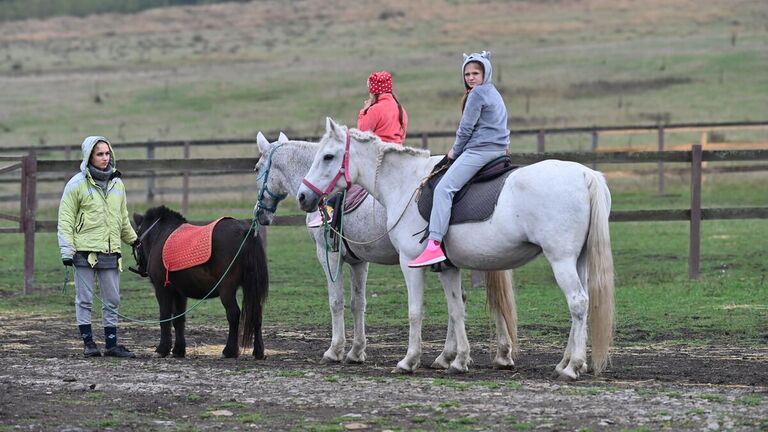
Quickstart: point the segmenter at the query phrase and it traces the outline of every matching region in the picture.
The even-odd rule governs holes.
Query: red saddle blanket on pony
[[[187,223],[183,224],[173,231],[164,244],[162,254],[163,263],[166,269],[167,276],[168,272],[183,270],[206,263],[210,259],[212,251],[212,234],[217,223],[227,217],[222,217],[204,226],[192,225]],[[166,284],[169,278],[166,276]]]

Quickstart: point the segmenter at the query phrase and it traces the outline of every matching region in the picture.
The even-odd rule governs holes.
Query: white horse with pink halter
[[[561,378],[574,379],[588,371],[587,340],[591,341],[592,368],[595,374],[602,372],[608,363],[614,328],[614,299],[613,268],[608,221],[611,203],[609,191],[602,174],[577,163],[554,160],[548,160],[517,169],[507,177],[492,216],[486,221],[450,226],[444,241],[448,258],[459,268],[489,271],[502,271],[522,266],[543,253],[551,265],[555,278],[567,301],[572,324],[562,360],[554,368]],[[338,125],[329,118],[326,123],[326,131],[304,183],[297,191],[297,199],[301,208],[308,212],[316,209],[323,193],[332,193],[347,187],[349,181],[359,184],[370,192],[387,210],[387,222],[391,240],[400,254],[400,263],[409,292],[409,343],[407,353],[396,367],[403,372],[413,372],[420,365],[424,278],[423,268],[407,268],[407,262],[418,255],[425,246],[414,233],[423,230],[427,223],[421,216],[413,199],[414,193],[434,165],[427,152],[383,143],[373,134]],[[454,322],[457,354],[450,364],[451,372],[467,372],[470,360],[470,348],[465,331],[465,308],[461,299],[459,269],[447,269],[440,274],[448,304],[449,317]],[[489,286],[489,299],[497,296]]]

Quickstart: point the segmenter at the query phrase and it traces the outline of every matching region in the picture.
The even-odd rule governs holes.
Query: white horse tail
[[[603,176],[598,172],[589,170],[585,176],[589,193],[591,213],[590,218],[590,226],[586,244],[587,260],[587,282],[589,293],[589,323],[592,346],[592,362],[595,375],[599,375],[607,366],[615,327],[614,302],[614,271],[610,240],[609,223],[609,216],[611,204],[611,197]]]
[[[501,317],[505,323],[503,327],[497,326],[497,331],[502,331],[506,330],[513,358],[516,358],[519,351],[519,344],[517,332],[517,315],[512,276],[510,271],[502,270],[504,271],[486,271],[487,300],[489,308],[495,317]],[[497,335],[497,340],[502,340],[501,335]]]

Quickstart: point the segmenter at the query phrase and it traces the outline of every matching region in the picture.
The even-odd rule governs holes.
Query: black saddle
[[[512,164],[510,157],[506,154],[488,163],[461,189],[454,196],[450,221],[450,225],[487,220],[493,214],[503,184],[510,173],[521,166]],[[430,175],[430,179],[422,189],[418,202],[418,208],[421,215],[425,220],[429,220],[432,207],[434,188],[442,177],[452,161],[446,157],[437,164]]]

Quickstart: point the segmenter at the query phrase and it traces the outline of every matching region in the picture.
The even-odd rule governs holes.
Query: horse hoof
[[[340,360],[338,360],[324,356],[321,361],[321,364],[336,364],[340,363]]]
[[[391,372],[393,374],[408,375],[413,374],[413,371],[405,369],[399,367],[395,367]]]
[[[451,366],[447,369],[447,373],[451,375],[465,374],[469,371],[467,370],[462,370]]]
[[[572,382],[577,380],[579,375],[571,373],[566,369],[562,370],[557,376],[557,380],[559,381],[566,382]]]
[[[448,369],[449,366],[447,366],[440,362],[436,361],[435,361],[428,367],[431,369],[443,370]]]
[[[494,369],[499,370],[513,370],[514,368],[514,364],[494,364],[493,367]]]
[[[155,357],[158,358],[166,358],[168,354],[166,354],[168,353],[164,354],[158,352],[155,352]]]
[[[345,364],[356,365],[360,365],[364,363],[364,357],[363,359],[357,358],[358,359],[347,357],[344,362]]]

